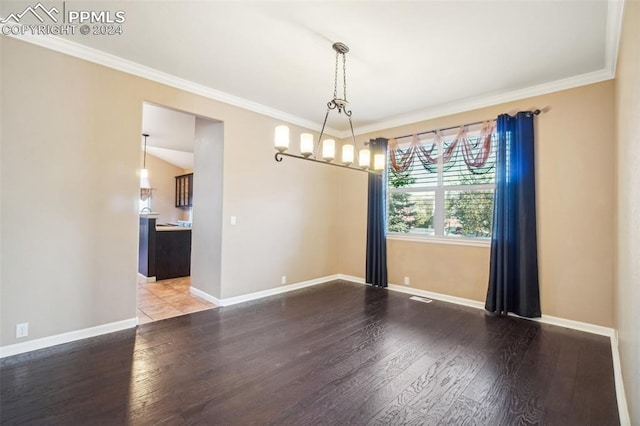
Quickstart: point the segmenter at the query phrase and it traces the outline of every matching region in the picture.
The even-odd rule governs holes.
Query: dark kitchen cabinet
[[[193,199],[193,173],[177,176],[175,178],[175,207],[183,208],[192,207]]]
[[[157,280],[161,280],[189,276],[190,274],[191,250],[191,245],[192,233],[191,229],[186,229],[182,230],[169,230],[156,232],[155,275]]]

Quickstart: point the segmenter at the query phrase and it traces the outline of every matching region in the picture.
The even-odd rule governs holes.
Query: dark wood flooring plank
[[[366,424],[416,379],[421,374],[436,362],[449,336],[459,326],[458,321],[466,314],[462,311],[453,312],[448,315],[448,320],[439,327],[429,327],[433,320],[437,321],[442,312],[438,309],[430,309],[429,312],[434,312],[434,318],[427,320],[424,325],[418,324],[426,329],[419,331],[419,337],[407,345],[399,355],[403,356],[402,363],[393,364],[394,369],[384,368],[371,373],[381,378],[380,382],[373,388],[364,390],[356,409],[351,409],[347,416],[349,424]],[[431,306],[437,307],[438,303]]]
[[[608,339],[600,336],[589,336],[584,339],[580,339],[580,343],[576,345],[579,351],[577,373],[572,405],[579,408],[576,411],[578,420],[585,424],[608,426],[620,424],[615,396],[615,386],[613,372],[613,363]]]
[[[486,360],[487,356],[491,354],[508,333],[509,328],[504,326],[494,318],[484,316],[477,311],[466,314],[483,316],[483,321],[474,321],[462,332],[456,332],[457,339],[451,339],[446,347],[438,353],[436,363],[416,377],[414,381],[372,420],[370,424],[387,424],[395,420],[401,419],[403,424],[437,424],[439,419],[443,417],[451,405],[477,373]]]
[[[488,358],[485,364],[446,413],[440,424],[481,425],[490,425],[490,418],[499,410],[504,410],[508,405],[509,395],[507,391],[509,383],[513,381],[522,360],[539,331],[539,324],[513,318],[503,318],[497,317],[496,320],[513,326],[510,337],[497,347],[492,357]]]
[[[304,337],[317,339],[316,333],[305,327],[298,327],[304,334],[290,333],[286,338],[290,341],[286,344],[271,341],[267,346],[252,345],[253,351],[250,357],[246,358],[233,357],[230,364],[228,357],[219,357],[227,363],[222,368],[216,367],[203,372],[204,376],[193,376],[185,378],[191,382],[191,391],[178,396],[185,404],[190,413],[204,410],[209,405],[220,400],[225,394],[232,393],[240,387],[244,388],[252,383],[260,380],[265,375],[271,377],[291,360],[294,360],[305,353],[309,353],[315,348],[311,346],[294,347],[307,341]],[[377,333],[376,329],[382,325],[382,319],[375,320],[371,315],[362,323],[362,313],[353,318],[358,320],[353,329],[344,329],[351,334],[359,333],[366,336]],[[332,343],[332,334],[342,327],[338,324],[328,324],[323,332],[325,342]],[[159,415],[166,405],[160,400],[154,402],[154,408],[144,407],[153,412],[154,416]],[[208,399],[203,403],[193,404],[188,401],[195,398],[204,396]],[[336,351],[336,357],[345,357],[345,350]],[[353,345],[356,341],[352,338],[347,341]],[[208,380],[209,376],[215,376],[216,381]],[[339,318],[348,318],[350,314],[345,314]],[[323,357],[321,361],[327,364],[327,358]],[[175,398],[175,395],[168,394],[168,398]],[[372,302],[369,309],[376,304]],[[193,383],[194,379],[197,383],[194,387]],[[331,317],[331,312],[326,313]]]
[[[556,366],[553,376],[549,385],[543,421],[540,423],[548,425],[561,425],[578,424],[579,422],[573,409],[567,410],[567,401],[572,401],[578,374],[578,363],[580,352],[578,348],[580,344],[579,340],[567,333],[561,333],[559,330],[557,334],[562,335],[562,339],[560,343],[558,360]]]
[[[264,375],[271,374],[275,365],[283,362],[287,356],[297,356],[286,353],[291,343],[275,339],[275,335],[263,330],[257,330],[257,336],[250,336],[251,345],[235,346],[224,345],[220,346],[224,352],[204,355],[206,361],[199,367],[192,367],[188,369],[189,375],[182,375],[181,370],[174,373],[181,376],[173,380],[179,384],[184,382],[188,390],[178,395],[168,391],[160,386],[154,395],[147,394],[141,399],[141,403],[133,404],[139,408],[134,408],[134,417],[151,415],[155,416],[162,416],[168,405],[166,400],[175,402],[176,398],[187,406],[194,400],[206,396],[207,400],[212,400],[224,393],[229,392],[236,388],[244,386]],[[308,335],[311,326],[296,322],[296,332],[281,336],[291,341],[299,341],[306,332]],[[330,317],[330,310],[324,309]],[[362,324],[360,331],[367,327]],[[259,340],[266,337],[266,341]],[[324,331],[330,334],[328,330]]]
[[[94,425],[201,424],[478,424],[618,424],[609,341],[605,338],[513,318],[489,317],[474,309],[437,302],[426,304],[409,300],[408,295],[342,282],[336,282],[238,305],[200,312],[144,325],[137,328],[0,360],[0,424]]]
[[[298,393],[304,398],[297,398],[297,403],[275,419],[274,423],[306,423],[313,422],[314,413],[326,411],[324,407],[328,401],[333,401],[326,396],[339,387],[348,386],[347,383],[351,381],[369,381],[373,379],[369,376],[363,377],[356,374],[362,369],[398,351],[402,340],[412,333],[410,331],[404,332],[403,324],[407,321],[411,322],[418,317],[415,312],[405,309],[398,309],[394,307],[395,312],[385,308],[383,312],[387,319],[384,323],[384,327],[380,327],[373,333],[362,335],[363,339],[360,344],[354,345],[348,342],[339,349],[341,355],[315,367],[305,379],[313,381],[315,390]],[[385,290],[377,290],[386,298],[388,294]]]
[[[548,387],[558,359],[560,341],[556,335],[544,332],[545,327],[543,324],[541,332],[537,333],[530,345],[515,374],[505,388],[505,392],[509,396],[507,404],[503,405],[502,409],[496,412],[490,421],[493,424],[505,425],[510,424],[540,424],[543,416]]]

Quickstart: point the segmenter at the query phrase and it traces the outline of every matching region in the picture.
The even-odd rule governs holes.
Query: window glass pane
[[[389,155],[388,168],[388,183],[390,188],[407,188],[434,187],[438,184],[437,165],[426,162],[416,153],[407,170],[403,172],[396,172],[392,166],[391,155]],[[421,139],[420,142],[427,144],[423,146],[424,151],[429,154],[432,158],[437,158],[438,154],[438,146],[432,144],[433,139]],[[409,147],[408,142],[400,143],[401,148],[394,151],[397,165],[401,165],[403,161],[403,156]]]
[[[492,139],[488,157],[484,165],[477,167],[468,167],[464,160],[463,153],[463,146],[462,141],[459,142],[451,159],[443,165],[443,186],[456,185],[463,185],[486,184],[493,183],[495,179],[495,170],[496,150],[497,142],[496,135],[494,132]],[[468,137],[470,151],[469,160],[481,163],[480,159],[482,158],[484,141],[478,136],[473,137]],[[445,151],[450,142],[444,142]]]
[[[493,190],[474,190],[470,191],[445,191],[445,235],[468,237],[491,237],[491,230],[493,207]]]
[[[431,235],[444,236],[451,238],[490,238],[492,216],[493,190],[495,179],[497,136],[494,131],[489,144],[481,135],[481,125],[469,125],[467,129],[466,140],[459,140],[456,145],[452,144],[458,131],[454,129],[443,135],[436,145],[436,134],[432,132],[424,133],[418,136],[419,147],[414,148],[413,156],[408,155],[413,137],[399,138],[397,141],[399,148],[388,154],[387,183],[388,187],[387,226],[388,232],[427,236]],[[394,171],[398,168],[404,171]]]
[[[434,235],[433,221],[433,217],[435,206],[435,196],[434,192],[389,192],[387,213],[388,221],[388,232],[406,233],[426,235]]]

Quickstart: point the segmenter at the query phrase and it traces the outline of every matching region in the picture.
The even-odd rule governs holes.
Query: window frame
[[[444,185],[444,177],[443,148],[445,143],[450,136],[442,136],[438,147],[437,180],[436,185],[413,187],[393,188],[389,186],[389,176],[391,171],[387,170],[384,177],[386,188],[385,223],[385,231],[388,239],[402,241],[473,246],[484,247],[490,246],[491,237],[468,237],[449,235],[445,234],[446,210],[446,193],[452,191],[472,191],[491,190],[495,193],[495,165],[493,170],[494,176],[494,182],[486,184],[466,184]],[[434,235],[411,233],[394,232],[388,230],[389,220],[388,216],[390,197],[392,193],[426,193],[434,193],[434,204],[433,221]],[[473,138],[480,135],[480,130],[467,131],[467,137]],[[497,138],[495,127],[491,138]],[[387,163],[390,162],[388,149],[387,156]]]

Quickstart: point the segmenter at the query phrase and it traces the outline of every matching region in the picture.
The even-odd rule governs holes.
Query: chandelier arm
[[[316,148],[315,156],[316,158],[320,157],[318,155],[322,142],[322,137],[324,133],[325,128],[329,113],[331,109],[330,106],[327,109],[322,127],[319,137],[318,142],[318,144]]]
[[[343,168],[375,175],[379,175],[383,172],[374,170],[357,168],[336,163],[328,162],[309,157],[303,157],[295,154],[291,154],[286,152],[281,153],[277,152],[276,155],[276,161],[281,162],[284,156],[285,156],[302,160],[309,161],[326,165]]]
[[[356,142],[353,127],[351,117],[351,115],[349,111],[348,117],[349,117],[348,119],[350,126],[352,138],[354,148],[354,152],[355,152]],[[346,111],[345,112],[346,114]]]

